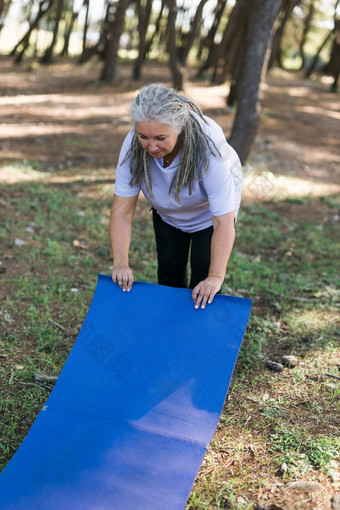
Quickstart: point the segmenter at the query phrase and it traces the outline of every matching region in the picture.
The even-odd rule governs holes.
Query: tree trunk
[[[152,8],[152,0],[146,0],[145,5],[142,0],[138,0],[137,5],[138,18],[139,22],[138,26],[139,36],[139,53],[137,58],[135,62],[133,74],[133,79],[136,80],[140,79],[142,65],[145,58],[146,42],[146,37],[147,29],[149,25]]]
[[[109,83],[111,83],[115,76],[119,45],[120,38],[124,30],[125,12],[131,0],[119,0],[116,4],[116,10],[112,22],[109,15],[108,20],[108,39],[105,48],[105,62],[100,76],[100,80]]]
[[[83,7],[85,6],[86,9],[85,14],[85,18],[83,30],[82,47],[82,53],[80,57],[79,62],[81,63],[85,60],[86,56],[86,51],[87,47],[86,45],[88,28],[89,8],[90,0],[83,0]]]
[[[306,59],[304,51],[304,47],[307,39],[308,34],[310,30],[312,21],[314,16],[315,10],[314,0],[310,0],[310,1],[307,14],[305,17],[303,27],[302,36],[300,41],[299,48],[301,59],[301,64],[300,69],[304,69],[306,66]]]
[[[312,60],[310,65],[306,71],[305,76],[306,78],[310,78],[310,77],[316,66],[321,52],[325,46],[329,41],[331,38],[335,33],[335,29],[333,28],[326,36],[319,47],[315,55]]]
[[[191,28],[187,36],[185,44],[180,48],[179,52],[179,56],[181,64],[184,68],[186,66],[186,62],[190,51],[197,36],[198,36],[200,27],[202,21],[202,17],[203,9],[208,0],[200,0],[200,2],[195,13],[194,19],[191,24]]]
[[[312,61],[310,66],[306,72],[306,78],[309,78],[314,70],[316,66],[318,59],[319,56],[322,50],[328,42],[330,38],[334,35],[336,35],[336,27],[338,22],[337,19],[337,11],[340,0],[336,0],[334,8],[334,17],[333,15],[334,22],[334,26],[332,30],[328,33],[326,37],[325,37]]]
[[[161,8],[155,25],[155,29],[150,39],[146,44],[143,55],[142,56],[142,63],[143,63],[152,46],[155,36],[159,33],[161,21],[163,13],[165,6],[165,0],[162,0]]]
[[[4,25],[4,21],[6,17],[9,10],[9,8],[12,2],[12,0],[0,0],[0,33]]]
[[[227,100],[227,106],[231,108],[237,104],[239,92],[241,74],[243,69],[244,62],[246,54],[246,46],[244,42],[247,36],[249,18],[244,24],[240,33],[240,37],[239,44],[236,45],[231,65],[231,73],[230,88]],[[227,79],[223,75],[222,78]]]
[[[283,0],[282,6],[280,14],[280,22],[275,32],[273,39],[271,52],[269,60],[268,67],[269,68],[273,67],[274,64],[278,64],[281,69],[283,67],[282,60],[281,44],[286,24],[292,13],[294,9],[302,0]]]
[[[197,56],[197,59],[200,60],[202,56],[204,49],[210,50],[205,63],[200,70],[199,74],[203,73],[204,69],[203,68],[206,64],[209,59],[209,55],[211,50],[214,45],[214,41],[218,28],[220,21],[227,3],[227,0],[218,0],[218,2],[215,9],[215,13],[213,22],[210,28],[206,37],[200,45]]]
[[[210,64],[214,69],[212,80],[213,84],[217,79],[220,67],[220,62],[222,58],[227,59],[229,50],[238,34],[240,22],[244,15],[248,16],[249,10],[249,0],[237,0],[237,1],[231,13],[224,33],[220,44],[217,46],[215,51],[212,56]]]
[[[240,81],[239,96],[238,106],[232,130],[231,136],[229,141],[239,155],[243,165],[247,159],[251,146],[255,138],[258,127],[259,119],[259,91],[268,49],[270,42],[274,23],[279,10],[280,0],[254,0],[249,23],[249,29],[246,44],[246,52],[242,74]]]
[[[237,33],[227,48],[227,52],[222,61],[224,60],[224,64],[222,68],[217,68],[214,77],[214,82],[218,84],[224,84],[230,74],[234,91],[236,90],[236,86],[243,66],[243,62],[245,55],[245,42],[247,34],[249,19],[249,8],[244,7],[240,12],[237,20],[238,28]],[[231,96],[235,98],[232,100],[232,104],[237,100],[232,90]]]
[[[72,11],[70,14],[68,23],[65,22],[64,41],[63,47],[61,53],[60,51],[60,56],[67,56],[69,52],[69,44],[71,35],[75,21],[79,15],[79,11],[74,11],[72,7]]]
[[[331,75],[334,79],[334,80],[330,88],[330,92],[337,92],[340,69],[340,20],[335,20],[335,37],[332,48],[329,62],[324,69],[324,73]]]
[[[56,15],[54,21],[54,25],[52,41],[50,45],[46,50],[44,54],[40,59],[40,63],[44,64],[48,64],[52,62],[53,56],[53,52],[55,45],[57,41],[57,37],[61,18],[65,1],[66,0],[58,0]]]
[[[14,55],[19,47],[22,46],[21,50],[18,54],[15,60],[15,63],[20,63],[29,45],[30,38],[34,30],[38,27],[39,23],[42,18],[48,11],[51,7],[54,0],[40,0],[39,5],[38,12],[35,19],[31,23],[26,33],[11,51],[10,56]]]
[[[169,9],[168,16],[168,26],[167,30],[168,34],[168,42],[169,64],[172,73],[173,81],[173,85],[175,89],[179,90],[183,90],[184,84],[184,71],[178,59],[178,55],[176,43],[176,25],[177,7],[176,0],[167,0],[168,8]]]

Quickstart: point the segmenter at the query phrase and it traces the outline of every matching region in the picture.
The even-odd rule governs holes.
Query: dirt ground
[[[101,85],[96,81],[100,68],[97,63],[90,63],[82,67],[62,61],[50,67],[42,67],[27,63],[22,67],[14,66],[8,58],[0,61],[2,70],[0,103],[1,109],[0,146],[0,157],[3,163],[18,162],[22,160],[33,160],[41,164],[41,171],[47,171],[46,179],[74,178],[74,168],[107,174],[108,178],[112,177],[121,143],[130,126],[128,108],[139,86],[150,81],[170,81],[170,74],[164,66],[150,65],[144,70],[143,82],[130,81],[130,68],[127,64],[120,67],[116,83],[112,85]],[[245,200],[280,199],[287,195],[294,196],[323,196],[340,191],[340,146],[339,142],[340,112],[339,94],[329,94],[327,84],[318,80],[312,81],[304,80],[299,73],[281,73],[270,77],[263,89],[261,126],[246,170],[244,193]],[[233,122],[233,112],[226,112],[225,105],[226,86],[209,87],[204,83],[192,80],[187,84],[186,93],[200,104],[204,111],[220,123],[228,137]],[[20,180],[18,173],[14,176],[4,171],[0,181]],[[260,168],[265,174],[261,181],[254,173],[253,167]]]

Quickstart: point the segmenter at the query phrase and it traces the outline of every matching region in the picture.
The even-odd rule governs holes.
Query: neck
[[[176,143],[172,151],[163,157],[163,167],[165,168],[167,167],[173,162],[177,155],[181,147],[182,143],[181,136],[179,135],[177,139]]]

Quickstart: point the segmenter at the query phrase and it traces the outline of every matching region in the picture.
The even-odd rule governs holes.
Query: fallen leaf
[[[78,248],[85,250],[89,249],[88,248],[88,246],[82,243],[79,240],[75,239],[77,240],[73,240],[73,245]]]

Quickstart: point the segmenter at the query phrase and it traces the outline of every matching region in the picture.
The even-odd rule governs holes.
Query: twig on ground
[[[49,318],[47,320],[58,327],[64,331],[65,331],[65,327],[60,324]]]
[[[45,382],[54,383],[57,381],[58,377],[56,376],[47,376],[37,373],[35,373],[35,381],[38,382]]]
[[[332,374],[326,373],[325,374],[326,376],[337,379],[338,380],[340,380],[340,377]]]

